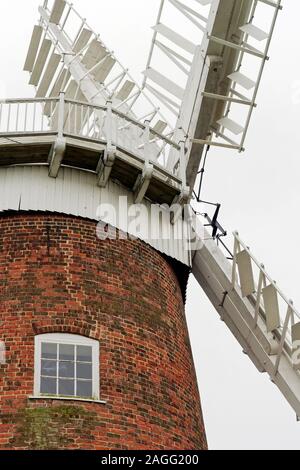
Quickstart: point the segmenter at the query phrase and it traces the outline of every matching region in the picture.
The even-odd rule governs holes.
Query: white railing
[[[18,99],[0,100],[0,135],[16,133],[22,134],[29,133],[43,133],[48,132],[53,133],[57,131],[57,127],[54,126],[54,123],[49,123],[48,110],[51,114],[57,105],[58,99],[44,98],[46,99]]]
[[[167,157],[171,150],[177,152],[179,164],[173,173],[184,182],[186,170],[185,153],[185,147],[184,142],[176,143],[167,137],[160,134],[151,127],[148,121],[142,123],[112,107],[112,103],[108,102],[105,106],[97,106],[75,100],[65,99],[63,92],[60,97],[43,99],[34,98],[30,99],[16,99],[0,100],[0,137],[18,134],[59,134],[63,136],[73,136],[116,146],[145,160],[166,168]]]
[[[295,363],[296,354],[299,349],[299,335],[300,315],[293,305],[293,301],[288,299],[283,293],[275,282],[266,271],[264,265],[260,263],[253,255],[250,250],[242,240],[237,232],[234,232],[234,245],[232,275],[232,284],[233,288],[238,284],[242,292],[243,297],[247,297],[252,303],[254,307],[253,326],[253,330],[257,327],[259,316],[266,324],[267,332],[273,334],[279,341],[279,347],[276,353],[276,360],[274,368],[274,376],[276,375],[283,352],[289,357],[295,368],[299,369],[299,364]]]

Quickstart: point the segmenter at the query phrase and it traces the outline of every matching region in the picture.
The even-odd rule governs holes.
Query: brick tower
[[[184,311],[184,299],[188,270],[184,265],[161,254],[156,250],[140,240],[99,240],[96,236],[96,223],[85,218],[59,213],[32,211],[25,212],[8,211],[0,216],[0,287],[0,311],[1,339],[6,345],[6,363],[0,366],[0,449],[206,449],[206,440]],[[96,380],[88,373],[93,359],[101,374],[94,397],[90,396],[89,379]],[[94,343],[100,347],[96,358],[88,352]],[[75,384],[77,388],[77,396],[72,398]]]

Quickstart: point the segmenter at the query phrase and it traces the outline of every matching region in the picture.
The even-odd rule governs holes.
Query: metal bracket
[[[145,164],[142,174],[139,175],[137,179],[133,189],[134,193],[134,200],[136,204],[137,204],[141,203],[146,193],[153,175],[154,168],[152,164]]]
[[[224,306],[225,301],[228,295],[228,291],[226,291],[223,293],[223,297],[221,302],[219,306],[221,308],[225,307]]]
[[[58,174],[66,149],[66,139],[63,137],[58,137],[53,145],[49,154],[48,160],[49,164],[49,176],[55,178],[59,175]]]
[[[98,186],[101,187],[106,187],[108,181],[116,158],[116,147],[114,146],[107,146],[104,153],[103,157],[100,158],[96,171],[98,176]]]

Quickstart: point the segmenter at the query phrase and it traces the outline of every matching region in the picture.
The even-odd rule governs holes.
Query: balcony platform
[[[0,167],[5,167],[19,165],[49,165],[49,155],[57,137],[57,133],[38,133],[30,134],[11,133],[6,135],[2,134],[0,137]],[[96,173],[99,160],[104,154],[106,146],[106,141],[95,142],[93,139],[86,139],[78,137],[66,135],[66,149],[61,166],[80,169],[90,172]],[[166,204],[170,205],[181,194],[181,181],[158,164],[154,164],[154,171],[146,195],[149,200],[158,204]],[[111,179],[132,191],[138,176],[142,174],[144,166],[144,161],[140,156],[131,154],[125,149],[117,146],[116,159],[111,174]]]
[[[143,124],[109,106],[94,106],[71,100],[65,100],[61,97],[50,99],[16,99],[0,101],[0,167],[20,165],[49,165],[49,176],[57,177],[61,167],[73,168],[97,174],[99,184],[106,185],[109,179],[121,185],[128,190],[137,193],[136,203],[145,198],[155,204],[171,204],[183,200],[182,196],[186,189],[184,178],[186,167],[182,147],[166,136],[161,135],[147,123]],[[178,161],[177,170],[171,173],[164,164],[169,152],[173,152]],[[62,144],[64,148],[53,172],[51,168],[57,144]],[[113,162],[110,168],[104,156],[113,148]],[[100,166],[106,171],[104,181],[100,181]],[[52,119],[48,117],[49,108],[52,108]]]

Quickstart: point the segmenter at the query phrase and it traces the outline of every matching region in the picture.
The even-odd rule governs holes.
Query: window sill
[[[67,401],[80,402],[93,403],[102,404],[106,404],[107,402],[103,400],[85,399],[86,398],[69,397],[49,396],[29,396],[28,398],[31,400],[50,400]]]

